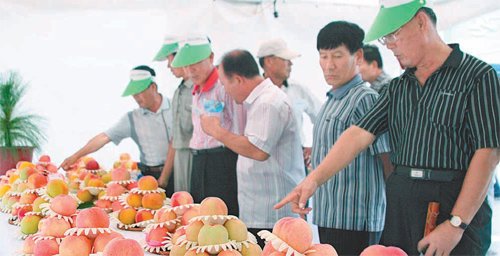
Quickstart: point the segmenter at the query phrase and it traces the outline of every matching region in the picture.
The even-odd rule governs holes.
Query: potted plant
[[[38,150],[46,139],[45,132],[40,128],[44,119],[38,115],[25,113],[24,114],[20,106],[21,101],[26,92],[27,84],[23,82],[20,76],[15,72],[7,72],[0,75],[0,175],[4,173],[8,170],[15,167],[17,162],[22,160],[31,161],[32,159],[33,150]]]

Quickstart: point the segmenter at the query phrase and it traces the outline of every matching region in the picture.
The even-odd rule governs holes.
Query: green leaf
[[[95,205],[91,202],[84,202],[80,204],[79,205],[77,208],[78,209],[84,209],[93,207]]]

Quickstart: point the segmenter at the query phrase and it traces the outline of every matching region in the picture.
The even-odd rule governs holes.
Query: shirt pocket
[[[455,91],[449,90],[439,89],[435,98],[429,109],[429,118],[432,123],[441,125],[449,127],[455,127],[462,123],[465,115],[466,97],[465,92]]]

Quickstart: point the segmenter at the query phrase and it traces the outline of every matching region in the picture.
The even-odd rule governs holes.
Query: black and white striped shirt
[[[461,52],[458,45],[450,45],[453,49],[451,53],[443,65],[428,78],[424,86],[420,85],[414,73],[416,69],[409,69],[399,77],[392,80],[387,89],[383,91],[380,97],[373,107],[356,125],[378,136],[388,131],[392,150],[391,159],[392,164],[415,167],[460,170],[467,170],[470,162],[476,150],[482,148],[500,148],[500,88],[499,77],[493,68],[484,62],[472,56]]]

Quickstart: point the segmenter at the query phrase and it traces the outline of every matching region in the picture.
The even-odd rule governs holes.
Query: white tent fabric
[[[160,91],[170,98],[178,82],[166,68],[166,63],[151,63],[166,34],[205,33],[212,39],[216,61],[224,53],[235,48],[244,48],[255,54],[261,40],[277,37],[285,39],[290,47],[303,55],[294,61],[291,78],[308,87],[319,99],[324,100],[328,87],[324,81],[319,67],[315,43],[317,33],[321,27],[334,20],[346,20],[357,23],[365,30],[369,27],[378,9],[376,0],[363,1],[333,0],[297,0],[277,1],[278,18],[273,17],[273,1],[236,0],[232,1],[214,0],[144,0],[105,1],[23,0],[3,0],[0,6],[0,71],[17,70],[32,85],[24,103],[26,108],[47,117],[49,141],[40,153],[49,153],[57,164],[82,146],[93,136],[111,126],[127,111],[137,106],[132,98],[119,98],[128,81],[128,72],[132,67],[143,64],[151,65],[157,72]],[[483,0],[474,4],[461,0],[431,1],[438,15],[438,24],[457,24],[458,20],[478,17],[478,13],[492,11],[499,8],[499,2],[495,0]],[[487,22],[478,21],[483,29],[471,35],[458,29],[443,32],[446,41],[453,41],[457,38],[480,46],[486,43],[481,38],[498,30],[498,12],[491,12],[494,17]],[[130,152],[134,159],[138,159],[137,149],[131,141],[125,140],[117,149],[113,144],[92,155],[106,167],[110,167],[122,152]],[[401,71],[394,57],[385,47],[381,47],[386,71],[397,76]],[[478,48],[491,50],[498,49],[497,39],[490,38],[487,47]],[[457,10],[448,15],[444,10],[450,6]],[[454,6],[458,4],[468,7],[468,11]]]

